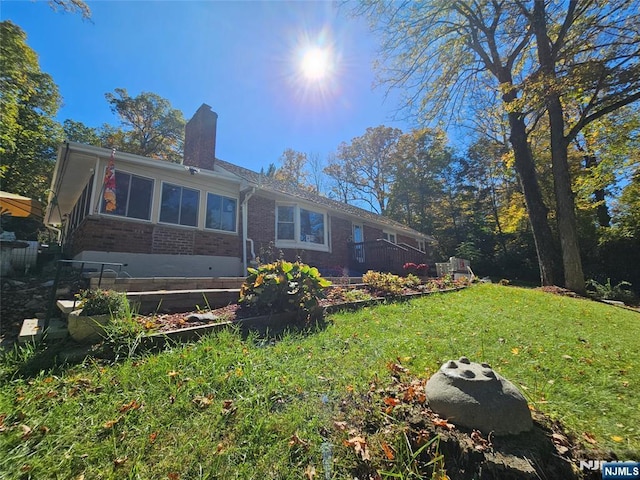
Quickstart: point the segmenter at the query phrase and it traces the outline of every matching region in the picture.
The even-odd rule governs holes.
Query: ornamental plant
[[[110,314],[114,317],[118,318],[124,316],[129,309],[128,301],[125,293],[110,290],[94,289],[88,289],[76,294],[78,301],[77,307],[81,310],[83,316]]]
[[[363,275],[362,281],[367,284],[370,290],[380,292],[386,295],[399,295],[403,293],[404,287],[404,280],[400,276],[389,273],[378,272],[370,270]]]
[[[319,305],[319,299],[324,297],[324,288],[330,286],[331,282],[323,278],[316,268],[300,262],[293,263],[281,259],[271,263],[262,265],[257,268],[248,268],[248,275],[241,288],[239,301],[240,307],[249,309],[258,314],[263,314],[287,312],[299,312],[308,314]]]
[[[408,262],[403,265],[403,269],[405,270],[407,274],[411,274],[421,276],[426,276],[428,269],[428,265],[424,263],[417,264],[412,262]]]

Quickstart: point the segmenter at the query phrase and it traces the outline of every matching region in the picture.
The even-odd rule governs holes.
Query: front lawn
[[[342,441],[356,436],[335,426],[349,399],[357,399],[377,385],[391,384],[391,370],[402,367],[403,374],[426,380],[444,361],[462,356],[490,363],[498,372],[519,386],[533,407],[562,422],[573,435],[588,446],[615,453],[621,460],[640,459],[640,313],[586,300],[561,297],[539,291],[493,285],[478,285],[462,291],[427,296],[406,302],[376,306],[354,312],[332,314],[327,328],[306,335],[292,334],[278,340],[247,338],[227,330],[199,342],[128,360],[112,366],[88,360],[82,365],[43,373],[34,378],[3,379],[0,388],[0,478],[141,478],[299,479],[304,478],[348,478],[363,454]],[[371,463],[390,463],[381,444],[370,442]],[[362,439],[376,433],[361,431]]]

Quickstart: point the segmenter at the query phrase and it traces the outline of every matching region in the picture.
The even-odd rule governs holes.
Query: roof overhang
[[[104,163],[112,156],[112,150],[73,142],[66,142],[59,146],[56,164],[54,170],[49,197],[49,202],[45,216],[45,224],[52,225],[61,224],[63,216],[72,210],[88,181],[94,173],[102,176],[101,159]],[[183,175],[188,179],[193,173],[184,165],[122,152],[116,151],[114,155],[114,161],[116,169],[131,166],[142,166],[152,168],[158,172],[158,177],[162,178],[163,172],[172,172]],[[208,177],[226,180],[240,185],[243,181],[231,173],[198,169],[197,174],[199,178]],[[98,185],[102,185],[102,179],[98,178]]]

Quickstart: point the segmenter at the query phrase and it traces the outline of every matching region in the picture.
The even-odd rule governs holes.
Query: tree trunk
[[[543,89],[550,125],[550,134],[552,165],[556,203],[556,215],[561,248],[564,273],[565,287],[579,293],[585,293],[585,284],[578,239],[575,206],[567,157],[568,143],[564,135],[564,112],[556,84],[555,61],[547,31],[545,7],[544,0],[535,0],[534,5],[532,26],[536,37],[537,51],[543,77]],[[572,6],[576,7],[574,1],[570,5],[569,12],[573,12]],[[566,20],[570,24],[570,15]]]
[[[597,204],[596,209],[596,213],[598,224],[602,227],[607,228],[611,226],[611,218],[606,202],[606,193],[604,188],[598,188],[593,192],[594,200]],[[585,168],[588,170],[597,167],[598,163],[596,156],[587,154],[584,158],[585,162]]]
[[[509,115],[510,131],[510,141],[514,150],[515,167],[521,182],[534,239],[538,260],[542,285],[554,285],[554,261],[556,257],[552,234],[547,217],[548,209],[544,203],[536,174],[534,161],[527,141],[526,126],[520,113],[510,111]]]

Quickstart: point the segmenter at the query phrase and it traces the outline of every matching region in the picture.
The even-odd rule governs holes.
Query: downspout
[[[242,224],[243,266],[243,273],[246,274],[248,266],[247,255],[247,242],[250,242],[251,246],[251,250],[252,260],[256,259],[255,258],[254,245],[253,240],[248,238],[248,202],[255,192],[256,188],[254,187],[247,193],[244,198],[241,205],[242,211]]]

